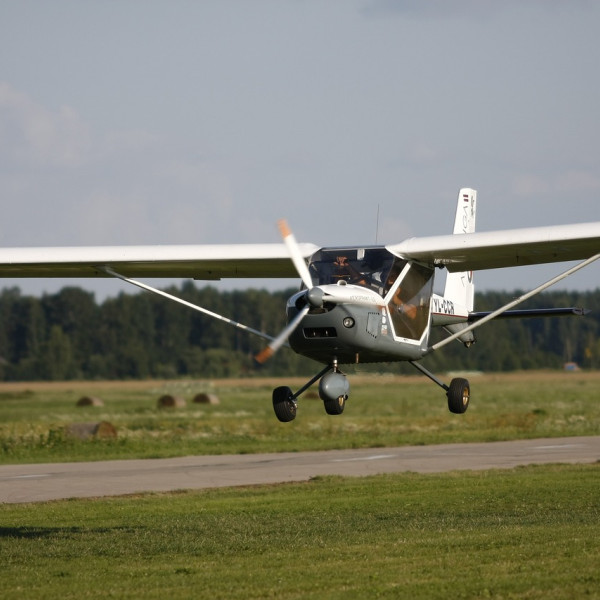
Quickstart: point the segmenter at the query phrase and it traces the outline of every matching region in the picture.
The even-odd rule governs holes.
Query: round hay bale
[[[100,407],[104,406],[103,402],[100,398],[87,396],[84,396],[78,400],[76,406],[81,407],[85,407],[89,406]]]
[[[183,398],[167,394],[160,397],[158,401],[158,408],[178,408],[186,406],[186,402]]]
[[[109,439],[117,437],[117,431],[115,427],[111,422],[103,421],[98,423],[94,431],[94,437],[102,439]]]
[[[220,404],[220,400],[216,394],[206,393],[199,393],[194,397],[193,402],[196,403],[216,405]]]
[[[86,440],[92,438],[104,439],[117,438],[117,430],[111,423],[104,421],[97,423],[74,423],[67,426],[66,431],[69,436],[82,440]]]

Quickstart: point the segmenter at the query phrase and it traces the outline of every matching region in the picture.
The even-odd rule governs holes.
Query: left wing
[[[193,245],[153,246],[62,247],[46,248],[0,248],[0,277],[10,278],[65,277],[105,277],[109,276],[103,269],[107,268],[127,277],[191,278],[205,280],[216,280],[223,278],[295,278],[297,274],[285,244],[267,244]],[[312,244],[299,244],[300,253],[305,260],[320,248]]]
[[[417,238],[412,238],[398,244],[386,246],[388,250],[398,257],[420,261],[438,266],[444,266],[451,272],[469,271],[577,260],[583,260],[600,253],[600,222],[582,223],[582,224],[527,228],[498,231],[447,235]]]

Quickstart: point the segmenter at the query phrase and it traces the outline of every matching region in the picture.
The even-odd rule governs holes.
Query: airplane
[[[351,387],[339,365],[381,362],[406,361],[444,390],[450,412],[462,415],[468,408],[472,393],[468,379],[455,377],[447,385],[418,361],[456,340],[469,348],[475,341],[474,330],[494,318],[584,315],[584,309],[569,307],[556,309],[514,310],[514,307],[600,258],[600,222],[482,232],[475,232],[477,193],[473,188],[461,188],[458,194],[453,234],[414,238],[390,245],[327,247],[298,242],[285,221],[278,222],[283,243],[198,245],[19,248],[0,248],[0,277],[12,278],[31,277],[113,277],[184,305],[270,342],[255,358],[258,364],[264,363],[284,345],[324,365],[319,372],[294,393],[287,385],[275,388],[271,396],[275,415],[283,423],[295,419],[300,395],[317,382],[326,413],[337,416],[344,411]],[[134,278],[179,277],[210,281],[225,278],[290,278],[298,275],[302,283],[299,291],[289,298],[286,305],[287,326],[274,337],[162,291]],[[499,268],[572,261],[580,262],[491,313],[474,311],[474,271]],[[436,271],[447,271],[443,295],[433,293]],[[430,344],[431,331],[441,328],[448,336]]]

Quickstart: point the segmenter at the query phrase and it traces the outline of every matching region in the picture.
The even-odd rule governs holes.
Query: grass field
[[[0,596],[5,600],[55,598],[102,598],[319,599],[364,598],[451,599],[468,598],[556,599],[600,598],[600,500],[600,469],[599,465],[522,467],[515,470],[427,475],[405,474],[354,479],[320,478],[306,483],[89,500],[72,500],[29,505],[0,505],[0,554],[2,561]]]
[[[0,463],[69,461],[230,453],[245,453],[387,446],[600,434],[600,372],[582,373],[547,372],[472,376],[472,402],[466,415],[454,415],[448,412],[444,392],[424,377],[351,376],[351,397],[342,416],[325,415],[321,401],[310,391],[300,398],[298,417],[293,423],[282,424],[277,421],[271,407],[271,388],[286,383],[298,388],[303,382],[256,379],[200,381],[90,382],[0,384]],[[69,425],[104,421],[113,424],[117,432],[117,438],[80,440],[68,434]],[[188,405],[175,409],[158,409],[156,400],[164,394],[184,397]],[[199,392],[215,393],[221,402],[217,405],[192,404],[191,400]],[[103,399],[104,407],[76,407],[77,400],[83,396],[93,396]]]
[[[501,471],[390,475],[355,479],[320,477],[307,483],[0,506],[0,596],[3,600],[57,598],[201,598],[220,599],[465,598],[528,599],[600,598],[600,464],[534,466]],[[285,382],[260,380],[199,382],[96,382],[0,384],[0,446],[2,463],[44,462],[195,454],[319,449],[600,434],[600,373],[528,373],[472,377],[472,404],[465,416],[448,413],[443,392],[420,377],[355,376],[351,398],[343,416],[328,417],[315,396],[303,397],[296,422],[281,425],[271,412],[271,387]],[[116,427],[117,438],[80,440],[67,434],[71,423],[108,421]],[[188,405],[174,410],[157,409],[157,399],[164,394],[186,397]],[[220,398],[218,406],[190,404],[197,392],[212,392]],[[82,408],[74,406],[81,396],[101,397],[105,406]]]

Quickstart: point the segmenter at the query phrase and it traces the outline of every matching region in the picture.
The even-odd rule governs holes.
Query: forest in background
[[[0,291],[0,381],[201,377],[233,377],[259,375],[311,375],[318,365],[284,347],[266,366],[258,368],[252,358],[265,344],[265,340],[150,293],[122,294],[97,303],[93,293],[74,287],[65,287],[59,292],[36,297],[22,294],[17,287]],[[425,358],[426,366],[436,371],[462,370],[495,371],[562,368],[567,361],[577,363],[581,368],[594,369],[600,366],[600,289],[588,292],[559,291],[542,293],[523,304],[522,308],[582,307],[592,310],[586,317],[571,317],[497,320],[484,325],[476,331],[477,343],[467,350],[458,341]],[[186,300],[256,329],[275,335],[284,327],[286,299],[296,290],[272,292],[254,289],[221,292],[212,287],[197,287],[192,281],[166,290]],[[491,292],[476,293],[475,307],[479,311],[494,310],[523,293]],[[412,366],[401,363],[356,366],[363,371],[414,373]]]

